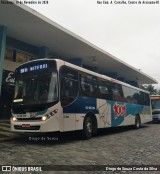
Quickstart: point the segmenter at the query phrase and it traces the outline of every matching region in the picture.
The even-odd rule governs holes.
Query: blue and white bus
[[[18,67],[15,73],[16,75],[15,92],[12,108],[11,130],[17,132],[52,132],[57,131],[61,132],[78,130],[82,130],[84,138],[89,139],[97,132],[97,129],[101,128],[114,127],[128,125],[135,125],[135,127],[139,128],[141,124],[152,120],[149,93],[145,91],[106,76],[91,71],[58,59],[40,59],[25,63]]]

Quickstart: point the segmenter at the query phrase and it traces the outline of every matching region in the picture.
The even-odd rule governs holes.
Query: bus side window
[[[113,96],[113,100],[118,101],[123,101],[123,95],[122,86],[120,84],[112,83],[112,90]]]
[[[124,102],[126,102],[136,104],[137,102],[137,101],[134,97],[134,92],[135,94],[136,90],[131,88],[127,86],[122,85],[123,94],[123,98]]]
[[[150,101],[149,94],[145,93],[141,91],[140,90],[139,100],[140,98],[139,103],[139,104],[149,106],[150,105]]]
[[[89,86],[86,81],[84,77],[82,75],[81,77],[81,92],[83,95],[87,95],[87,94],[89,91]]]
[[[61,78],[61,100],[62,106],[65,106],[71,103],[76,99],[78,92],[78,81],[74,81],[69,79],[63,78]]]
[[[144,94],[144,104],[148,106],[150,105],[150,101],[149,94],[145,93]]]
[[[81,95],[84,96],[93,97],[97,97],[98,90],[97,89],[97,79],[94,77],[90,75],[84,74],[86,75],[82,75],[82,73],[80,79]]]
[[[78,94],[78,73],[77,71],[65,66],[61,69],[60,76],[60,97],[62,106],[66,106],[72,103],[76,98]]]
[[[105,81],[99,80],[98,85],[99,83],[99,93],[98,97],[102,99],[106,99],[110,100],[111,98],[112,92],[111,94],[109,82],[107,81]]]

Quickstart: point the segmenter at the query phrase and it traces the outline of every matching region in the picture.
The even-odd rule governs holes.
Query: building
[[[9,0],[6,0],[6,5],[1,2],[0,7],[0,91],[1,97],[0,112],[0,117],[4,116],[9,115],[11,101],[12,95],[11,95],[14,84],[14,71],[16,67],[23,63],[27,61],[46,57],[49,58],[59,58],[102,74],[104,74],[125,82],[132,84],[130,85],[138,86],[138,84],[150,84],[157,83],[157,81],[151,77],[117,58],[111,55],[105,51],[99,48],[73,33],[47,18],[42,15],[34,10],[22,4],[11,3]]]

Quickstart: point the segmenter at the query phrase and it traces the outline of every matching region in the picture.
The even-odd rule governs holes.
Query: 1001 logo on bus
[[[115,118],[116,117],[120,117],[118,116],[123,115],[125,118],[126,116],[126,105],[124,105],[126,104],[122,105],[115,103],[113,107],[114,113]]]

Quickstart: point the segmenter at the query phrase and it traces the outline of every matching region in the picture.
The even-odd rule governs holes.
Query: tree
[[[155,88],[153,85],[141,85],[140,88],[145,90],[149,92],[151,94],[149,95],[154,95],[158,94],[158,91],[160,95],[160,89],[159,91],[156,89]]]
[[[157,90],[157,94],[160,95],[160,88],[158,89]]]

